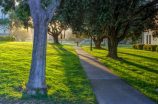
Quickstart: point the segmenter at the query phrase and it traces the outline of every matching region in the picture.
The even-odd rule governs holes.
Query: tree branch
[[[51,4],[49,5],[47,9],[47,13],[49,16],[48,22],[49,21],[50,22],[53,16],[53,15],[58,7],[60,6],[61,0],[53,0]]]
[[[134,16],[138,14],[148,7],[150,7],[158,3],[158,0],[153,0],[153,1],[149,3],[139,10],[134,14]]]
[[[130,22],[127,23],[129,24],[127,24],[122,36],[121,35],[118,39],[118,41],[120,41],[125,38],[129,30],[130,26]]]
[[[29,5],[31,13],[31,16],[34,16],[36,12],[38,12],[41,8],[41,2],[40,4],[41,0],[28,0]]]

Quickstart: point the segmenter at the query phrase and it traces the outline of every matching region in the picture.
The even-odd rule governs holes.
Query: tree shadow
[[[158,62],[158,59],[156,58],[149,57],[140,55],[134,54],[123,52],[117,52],[119,53],[129,55],[138,57],[146,59],[153,60]]]
[[[62,45],[52,45],[52,48],[56,50],[58,55],[62,58],[61,59],[59,62],[61,66],[64,69],[58,69],[56,70],[61,70],[65,77],[60,80],[59,82],[62,86],[63,84],[64,90],[62,87],[61,89],[57,88],[55,92],[52,93],[48,96],[52,96],[55,101],[62,100],[64,100],[64,102],[68,102],[79,103],[79,104],[89,102],[97,103],[96,99],[94,99],[95,97],[89,82],[84,71],[80,62],[77,54],[74,48],[64,48],[64,46]],[[60,74],[58,74],[57,75],[60,79]],[[54,87],[52,86],[49,88],[51,89]],[[87,97],[88,96],[90,97]]]
[[[154,101],[157,102],[157,98],[156,97],[158,93],[155,89],[158,87],[156,83],[158,83],[158,79],[157,81],[158,76],[154,76],[157,75],[158,71],[158,70],[156,70],[140,65],[128,61],[123,59],[124,58],[120,58],[118,59],[112,59],[104,61],[104,64],[110,69],[114,72],[130,85],[137,89],[138,90],[142,93],[147,96]],[[105,57],[101,57],[98,59],[105,60]],[[130,65],[134,66],[135,67],[130,67]],[[154,73],[150,75],[149,74],[149,73]],[[148,73],[147,77],[146,74],[146,73]],[[141,71],[140,69],[141,67]],[[125,64],[127,65],[124,65]]]
[[[72,104],[73,103],[78,104],[89,103],[93,103],[97,104],[97,99],[96,101],[95,96],[88,80],[83,69],[78,57],[73,47],[69,48],[66,48],[62,45],[61,44],[57,45],[50,44],[53,52],[50,52],[49,50],[48,54],[51,54],[52,57],[46,57],[52,59],[52,62],[47,62],[46,73],[46,81],[48,89],[48,90],[47,94],[43,95],[27,95],[23,94],[22,99],[31,99],[33,98],[38,100],[39,99],[51,101],[51,102],[56,103]],[[53,57],[56,57],[56,60],[53,60]]]
[[[119,58],[112,58],[113,60],[121,62],[119,63],[121,64],[125,64],[134,66],[138,68],[140,68],[149,72],[156,73],[154,74],[158,73],[158,70],[155,70],[146,66],[140,65],[133,62],[128,61],[121,57],[117,57]],[[104,59],[103,57],[99,57],[97,58]],[[123,66],[122,65],[122,67],[123,67]]]

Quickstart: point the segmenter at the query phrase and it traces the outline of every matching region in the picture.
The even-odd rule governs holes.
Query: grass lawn
[[[73,103],[84,104],[97,104],[97,101],[91,87],[89,82],[81,65],[76,52],[75,52],[74,48],[70,46],[66,46],[49,44],[47,46],[47,54],[46,75],[46,81],[48,89],[48,93],[45,95],[36,95],[32,96],[30,95],[26,95],[22,93],[22,83],[26,83],[27,85],[28,80],[32,54],[32,43],[30,42],[1,42],[0,45],[0,103],[7,104],[18,103],[33,104],[31,103],[43,104],[47,103],[54,104],[62,103],[63,104],[69,104]]]
[[[115,73],[130,85],[132,86],[152,100],[158,103],[158,92],[156,92],[156,90],[158,87],[158,54],[157,52],[153,52],[141,50],[136,50],[129,48],[122,48],[124,47],[118,48],[118,56],[121,58],[117,59],[107,58],[106,56],[108,53],[107,48],[98,49],[94,48],[93,49],[91,52],[89,47],[83,47],[84,51],[85,50],[92,55],[96,57],[103,63],[111,70]]]

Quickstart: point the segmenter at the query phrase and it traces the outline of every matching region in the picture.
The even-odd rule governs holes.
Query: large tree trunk
[[[100,39],[93,39],[93,40],[95,44],[96,49],[97,48],[101,48],[101,44],[102,40]]]
[[[32,60],[30,72],[29,79],[27,86],[28,94],[36,94],[38,93],[43,94],[47,92],[47,88],[46,84],[45,75],[46,57],[46,53],[47,37],[47,26],[49,26],[45,23],[41,23],[37,20],[35,24],[35,20],[34,23],[34,42],[33,47]]]
[[[53,35],[54,43],[55,44],[59,44],[58,35]]]
[[[45,75],[46,57],[46,53],[47,37],[47,31],[48,25],[52,18],[54,13],[59,5],[60,5],[60,1],[53,0],[51,4],[48,6],[46,10],[43,9],[41,5],[41,0],[28,0],[29,5],[31,13],[32,19],[33,17],[34,31],[34,41],[33,48],[32,59],[30,72],[29,79],[27,86],[27,93],[30,94],[36,94],[38,93],[43,94],[47,92],[47,88],[46,84]]]
[[[117,49],[118,43],[117,39],[116,39],[112,41],[109,37],[108,39],[108,52],[109,50],[107,57],[118,58],[117,53]]]

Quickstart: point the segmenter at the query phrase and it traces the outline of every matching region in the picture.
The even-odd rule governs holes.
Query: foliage
[[[134,43],[132,47],[134,49],[136,49],[136,47]]]
[[[144,45],[143,48],[144,49],[148,51],[156,51],[156,49],[157,45],[151,45],[147,44],[149,45]]]
[[[156,5],[158,2],[157,0],[153,0],[149,2],[146,2],[146,0],[123,0],[115,1],[115,2],[111,0],[103,0],[99,1],[97,0],[93,0],[89,2],[88,8],[90,9],[87,9],[89,13],[93,12],[92,14],[94,13],[94,15],[87,15],[90,17],[88,18],[93,18],[93,20],[97,21],[96,23],[92,23],[96,26],[99,26],[95,24],[99,24],[97,22],[100,22],[99,27],[105,30],[108,37],[108,41],[109,43],[108,45],[109,49],[108,57],[118,58],[117,57],[117,47],[116,47],[120,41],[127,37],[132,37],[132,35],[137,35],[134,37],[139,37],[144,30],[149,28],[153,22],[154,20],[155,22],[154,18],[158,10],[156,7]],[[87,20],[91,20],[92,19],[87,19]]]
[[[144,51],[140,50],[136,50],[129,48],[118,48],[118,56],[122,58],[117,59],[109,58],[108,58],[104,55],[108,53],[108,52],[107,48],[98,49],[94,48],[93,47],[93,51],[91,51],[90,52],[89,47],[83,47],[83,49],[87,51],[87,52],[96,57],[111,70],[125,81],[130,85],[137,89],[139,91],[146,96],[157,103],[158,103],[158,96],[157,98],[158,92],[156,92],[156,90],[158,87],[158,79],[157,81],[158,75],[158,53],[156,52]]]
[[[57,35],[55,36],[59,36],[62,32],[62,31],[66,30],[66,26],[65,28],[64,25],[58,20],[57,15],[57,13],[52,19],[48,26],[48,34],[52,36]]]
[[[11,10],[13,11],[10,11],[9,16],[10,21],[11,20],[10,26],[10,30],[13,31],[13,29],[18,28],[22,28],[23,24],[22,26],[22,23],[17,16],[18,15],[14,12],[16,11]]]
[[[33,28],[33,24],[32,20],[29,6],[27,0],[24,0],[20,2],[18,6],[17,6],[15,11],[16,11],[17,16],[21,22],[24,26],[24,28],[28,29],[29,27],[32,28]]]
[[[137,49],[142,50],[144,45],[145,44],[135,44],[135,49]]]
[[[0,41],[15,41],[15,37],[9,36],[0,36]]]
[[[69,0],[69,2],[65,1],[67,0],[62,0],[61,4],[59,8],[56,13],[58,13],[59,17],[59,21],[60,21],[70,27],[72,27],[70,28],[74,31],[80,31],[82,27],[80,26],[82,26],[84,21],[83,14],[83,4],[87,1],[81,0],[83,1]]]
[[[147,50],[147,46],[149,46],[147,44],[142,47],[144,48],[142,49]]]
[[[156,49],[157,45],[153,45],[147,44],[146,45],[142,44],[134,44],[132,47],[135,49],[143,50],[142,49],[149,51],[156,51]]]
[[[18,42],[10,42],[4,43],[0,42],[0,51],[1,55],[0,62],[0,74],[1,72],[0,79],[0,102],[3,103],[9,104],[10,103],[39,103],[39,104],[43,103],[56,104],[60,103],[65,104],[86,104],[88,103],[93,104],[97,104],[97,101],[94,94],[90,84],[87,78],[78,58],[78,56],[73,47],[69,46],[56,45],[50,44],[47,45],[47,56],[46,75],[46,79],[48,90],[47,95],[33,95],[35,96],[22,94],[21,90],[25,89],[25,84],[29,83],[28,82],[29,73],[30,69],[32,52],[32,43]]]
[[[0,29],[8,29],[9,28],[9,24],[12,22],[7,18],[3,18],[5,19],[1,18],[0,21]]]
[[[157,45],[156,50],[158,53],[158,47]]]
[[[156,49],[157,45],[151,45],[151,51],[156,51]]]

